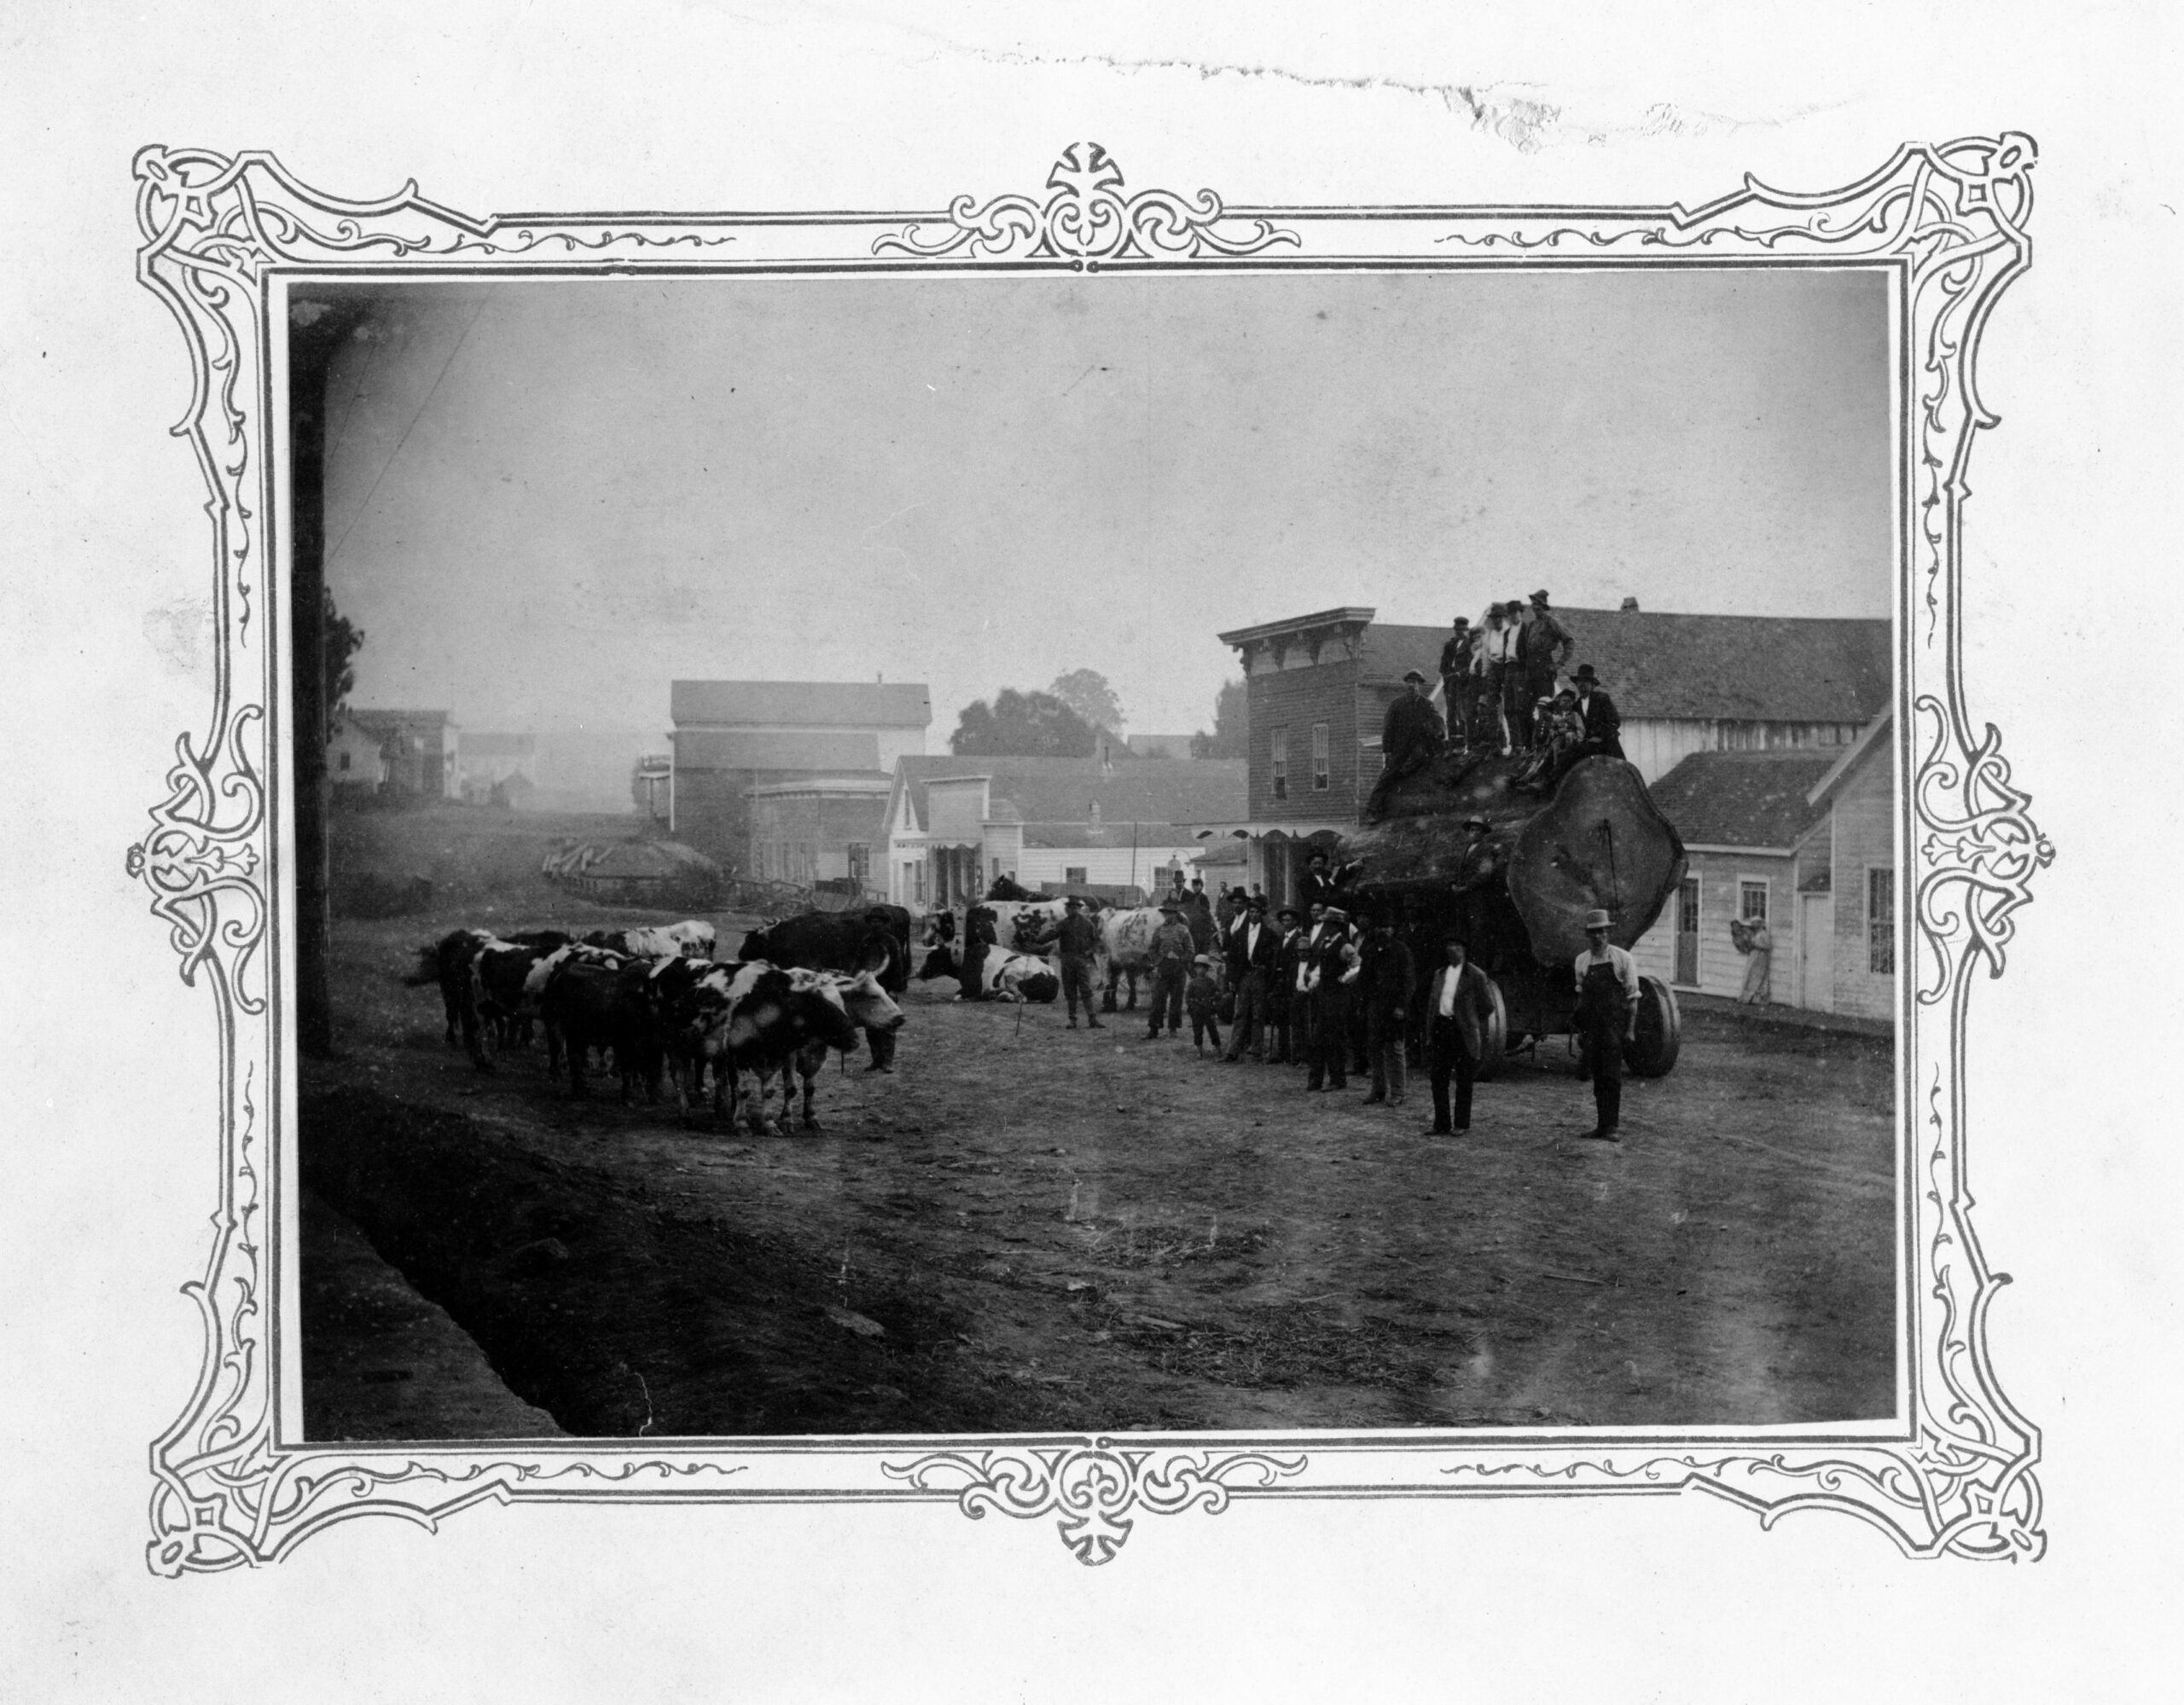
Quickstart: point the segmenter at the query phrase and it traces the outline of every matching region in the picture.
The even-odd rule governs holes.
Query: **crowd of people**
[[[1461,1136],[1471,1128],[1474,1083],[1492,1039],[1492,1000],[1485,973],[1472,962],[1461,931],[1440,938],[1432,964],[1424,966],[1391,916],[1361,917],[1350,900],[1348,870],[1338,870],[1325,850],[1310,854],[1297,904],[1271,907],[1263,890],[1224,886],[1216,900],[1178,873],[1160,899],[1147,1039],[1182,1038],[1186,1018],[1199,1055],[1230,1064],[1247,1060],[1303,1070],[1305,1093],[1344,1093],[1355,1077],[1368,1087],[1363,1105],[1406,1106],[1414,1063],[1426,1071],[1433,1113],[1428,1135]],[[1572,967],[1578,994],[1578,1030],[1598,1113],[1592,1137],[1618,1141],[1622,1045],[1634,1024],[1640,985],[1630,954],[1608,942],[1609,918],[1599,912],[1588,919],[1589,949]],[[1095,941],[1091,921],[1073,906],[1060,942],[1070,1027],[1076,1027],[1079,999],[1089,1025],[1101,1029],[1084,971]]]
[[[1366,808],[1368,819],[1382,815],[1397,785],[1451,745],[1468,754],[1511,754],[1524,760],[1511,784],[1520,790],[1549,792],[1570,767],[1592,755],[1622,757],[1620,714],[1589,662],[1562,676],[1576,647],[1576,638],[1551,611],[1549,592],[1541,589],[1525,599],[1492,603],[1476,626],[1467,616],[1457,615],[1438,658],[1440,710],[1433,705],[1434,684],[1420,670],[1406,672],[1406,693],[1388,707],[1382,729],[1383,771]]]

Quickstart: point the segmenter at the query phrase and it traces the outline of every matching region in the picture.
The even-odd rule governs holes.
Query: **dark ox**
[[[624,1103],[641,1085],[656,1099],[658,1090],[658,1050],[648,987],[651,966],[644,961],[624,960],[611,965],[595,956],[566,957],[548,974],[537,1000],[537,1012],[546,1034],[549,1073],[556,1072],[566,1058],[572,1098],[586,1097],[585,1070],[588,1054],[593,1049],[612,1053]]]
[[[909,978],[909,914],[903,908],[874,907],[859,915],[804,913],[745,936],[738,956],[744,962],[760,960],[780,966],[838,973],[848,977],[871,972],[880,989],[895,995],[906,990]],[[895,1024],[865,1028],[870,1070],[892,1071],[899,1009]]]
[[[475,1060],[484,1063],[479,1039],[479,1014],[473,997],[472,964],[484,945],[498,940],[512,945],[550,952],[566,945],[572,938],[564,932],[551,931],[526,931],[503,938],[483,929],[457,929],[434,943],[419,949],[415,970],[403,980],[410,988],[437,984],[443,996],[447,1046],[466,1047]]]

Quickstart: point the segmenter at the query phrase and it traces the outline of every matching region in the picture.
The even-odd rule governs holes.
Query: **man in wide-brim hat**
[[[1198,948],[1184,920],[1184,907],[1170,900],[1161,905],[1162,924],[1155,932],[1151,948],[1153,968],[1148,1039],[1159,1039],[1165,1018],[1171,1035],[1180,1035],[1183,1019],[1185,985]]]
[[[1513,738],[1519,745],[1531,743],[1535,708],[1540,698],[1552,698],[1556,674],[1567,664],[1575,645],[1573,635],[1550,613],[1548,593],[1543,589],[1531,593],[1528,606],[1524,610],[1516,650],[1520,684],[1514,696],[1520,697],[1523,727],[1519,733],[1513,717]]]
[[[1274,927],[1277,940],[1273,969],[1269,977],[1266,1000],[1266,1061],[1270,1064],[1289,1064],[1292,1060],[1292,1024],[1298,968],[1298,950],[1302,942],[1300,912],[1294,906],[1284,906],[1275,910]]]
[[[1472,666],[1475,636],[1468,617],[1460,614],[1453,618],[1451,635],[1444,641],[1437,667],[1443,690],[1443,710],[1449,739],[1461,739],[1468,746],[1472,737]]]
[[[1620,716],[1611,697],[1601,688],[1594,665],[1589,662],[1579,664],[1571,677],[1577,700],[1576,708],[1584,727],[1572,761],[1592,756],[1625,757],[1619,739]]]
[[[1395,788],[1403,779],[1427,764],[1445,744],[1445,728],[1442,718],[1429,702],[1427,678],[1420,670],[1407,670],[1403,678],[1407,691],[1390,705],[1384,717],[1381,743],[1384,767],[1366,807],[1368,821],[1383,815]]]
[[[1350,988],[1359,971],[1359,954],[1350,937],[1347,912],[1332,905],[1322,914],[1323,929],[1314,946],[1307,975],[1307,992],[1310,1005],[1310,1057],[1306,1089],[1311,1091],[1346,1088],[1350,1047]]]
[[[1624,1044],[1635,1037],[1641,990],[1634,959],[1626,950],[1609,942],[1613,920],[1607,910],[1596,908],[1586,913],[1583,925],[1589,946],[1575,958],[1574,973],[1577,991],[1576,1020],[1583,1069],[1592,1082],[1596,1109],[1596,1127],[1583,1134],[1588,1138],[1618,1143]]]

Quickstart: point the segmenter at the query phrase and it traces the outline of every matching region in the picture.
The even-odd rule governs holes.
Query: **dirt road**
[[[1891,1047],[1876,1038],[1756,1029],[1695,1014],[1672,1076],[1628,1086],[1623,1147],[1582,1142],[1590,1099],[1558,1052],[1480,1088],[1471,1139],[1431,1139],[1422,1082],[1403,1110],[1362,1106],[1362,1092],[1307,1095],[1294,1069],[1199,1059],[1188,1042],[1147,1042],[1136,1014],[1072,1033],[1058,1008],[954,1004],[951,982],[913,985],[897,1075],[828,1072],[819,1094],[824,1134],[756,1138],[653,1106],[572,1103],[531,1053],[484,1077],[442,1042],[437,994],[397,983],[418,925],[348,923],[336,930],[341,1060],[305,1072],[301,1133],[305,1176],[483,1345],[516,1393],[576,1434],[856,1433],[1818,1422],[1884,1415],[1894,1401]]]

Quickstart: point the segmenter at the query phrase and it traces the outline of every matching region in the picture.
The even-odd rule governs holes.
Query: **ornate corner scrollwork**
[[[2017,911],[2030,902],[2031,878],[2053,862],[2056,849],[2029,815],[2030,796],[2011,785],[2009,766],[1999,753],[2000,733],[1991,723],[1977,745],[1971,746],[1946,705],[1932,696],[1921,696],[1914,707],[1920,721],[1931,726],[1914,782],[1920,876],[1914,913],[1922,941],[1917,999],[1929,1005],[1946,1000],[1976,957],[1986,960],[1991,975],[2001,975]]]
[[[1022,194],[998,196],[980,206],[967,194],[951,201],[947,224],[917,222],[874,239],[872,252],[937,258],[957,255],[984,260],[1067,259],[1088,267],[1117,260],[1240,257],[1300,242],[1298,235],[1259,218],[1234,218],[1210,188],[1191,197],[1154,188],[1124,196],[1123,171],[1097,142],[1076,142],[1066,148],[1050,171],[1044,187],[1051,193],[1043,203]]]
[[[1232,1487],[1266,1488],[1304,1470],[1306,1459],[1246,1451],[1228,1453],[1122,1447],[1103,1438],[1085,1447],[936,1452],[905,1463],[882,1462],[882,1473],[920,1489],[954,1491],[963,1514],[979,1520],[990,1510],[1022,1520],[1061,1512],[1056,1531],[1078,1561],[1092,1567],[1112,1560],[1134,1528],[1133,1511],[1167,1516],[1195,1507],[1217,1514],[1227,1508]]]

